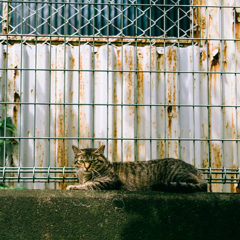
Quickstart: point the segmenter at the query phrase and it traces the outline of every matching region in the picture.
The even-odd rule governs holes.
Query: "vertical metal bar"
[[[92,103],[93,101],[92,109],[93,113],[92,114],[93,119],[92,126],[93,131],[92,132],[92,147],[94,147],[94,134],[95,130],[94,128],[95,122],[94,124],[95,119],[94,112],[95,104],[94,106],[95,101],[94,103],[95,89],[95,54],[94,56],[95,52],[95,17],[93,17],[93,46],[93,75],[92,83],[93,89],[93,98]],[[95,16],[95,9],[94,5],[92,5],[93,11],[93,16]],[[95,1],[96,0],[93,0],[93,4]]]
[[[5,4],[3,7],[3,16],[5,15],[6,17],[3,22],[2,25],[3,29],[2,33],[7,35],[6,38],[6,75],[5,92],[5,102],[7,102],[7,98],[8,78],[8,70],[9,52],[9,45],[8,41],[9,27],[8,27],[10,24],[9,14],[9,10],[11,11],[9,8],[9,7],[8,3],[3,3]],[[4,122],[4,130],[3,137],[6,137],[6,130],[7,112],[7,104],[5,104],[4,111],[4,118],[3,116]],[[3,146],[3,165],[5,168],[6,164],[6,139],[4,139]]]
[[[150,37],[149,39],[150,49],[150,58],[149,56],[150,64],[150,74],[149,72],[150,78],[150,159],[152,159],[152,106],[151,108],[152,102],[152,76],[151,72],[152,68],[152,40],[151,35],[152,31],[151,26],[151,22],[152,14],[151,16],[152,8],[152,4],[149,9],[149,14],[150,20],[149,18],[150,25],[149,23],[150,27],[149,33]]]
[[[122,4],[121,6],[121,13],[122,11],[121,18],[121,162],[123,162],[123,73],[124,75],[123,70],[123,35],[124,37],[123,30],[123,6]],[[121,0],[121,2],[123,5],[123,0]]]
[[[237,75],[236,73],[237,69],[237,65],[236,54],[235,56],[235,105],[237,106],[238,102],[237,95],[238,97],[238,92]],[[234,25],[234,41],[235,53],[237,53],[237,46],[236,40],[237,36],[236,31],[236,8],[234,8]],[[237,107],[235,107],[236,124],[236,140],[238,139],[238,118]],[[236,152],[237,166],[238,170],[239,168],[239,160],[238,162],[239,156],[239,150],[238,152],[239,141],[236,141]],[[236,6],[236,0],[234,2],[234,7]],[[238,177],[240,180],[240,175]]]
[[[167,115],[166,98],[166,38],[165,40],[166,36],[166,7],[165,3],[166,4],[165,0],[164,1],[164,25],[163,23],[164,29],[164,118],[165,124],[164,133],[164,137],[165,159],[167,156],[167,145],[166,147],[167,143],[166,139],[167,133]]]
[[[181,143],[180,137],[181,131],[181,117],[180,111],[181,109],[179,105],[180,101],[180,72],[179,74],[180,66],[180,62],[179,64],[180,58],[180,45],[179,40],[180,34],[179,32],[180,28],[180,24],[178,19],[177,36],[178,49],[177,52],[177,71],[178,71],[177,75],[178,83],[177,82],[178,90],[178,122],[178,139],[179,137],[178,144],[178,158],[181,158],[181,153],[180,149]],[[179,1],[178,0],[177,5],[178,3],[177,14],[179,20]]]
[[[64,12],[65,23],[64,26],[64,71],[64,81],[63,98],[63,131],[63,137],[65,137],[66,133],[66,104],[65,106],[66,98],[66,70],[65,72],[66,66],[66,62],[67,44],[66,42],[67,28],[66,20],[67,16],[67,4],[64,4],[65,11]],[[65,146],[66,142],[64,138],[63,140],[63,168],[65,165]],[[64,175],[63,177],[63,183],[64,181]]]
[[[192,40],[192,83],[193,81],[192,88],[192,99],[193,103],[192,101],[193,107],[192,106],[193,116],[193,162],[194,166],[196,166],[195,149],[195,81],[194,74],[195,68],[194,70],[195,63],[194,65],[195,61],[195,57],[194,52],[195,52],[194,45],[194,40]],[[192,38],[194,38],[193,31],[192,32]],[[189,146],[190,148],[190,143]]]
[[[107,121],[107,137],[106,146],[107,144],[106,150],[107,154],[107,158],[109,158],[109,140],[108,142],[109,134],[109,105],[108,107],[109,101],[109,90],[110,92],[109,87],[109,43],[110,45],[109,38],[109,4],[107,4],[107,22],[108,20],[107,25],[107,117],[106,115]],[[112,109],[113,112],[116,109]],[[113,89],[112,89],[113,92],[115,90]],[[114,88],[114,86],[112,87]]]
[[[36,149],[36,138],[35,140],[36,134],[36,93],[37,87],[36,89],[37,81],[36,83],[37,75],[37,37],[35,40],[35,71],[34,69],[35,73],[35,84],[34,89],[35,87],[34,92],[34,135],[33,133],[34,137],[33,152],[33,166],[35,169],[36,161],[35,163]],[[38,24],[36,23],[38,23],[37,16],[38,11],[37,7],[38,3],[36,3],[35,6],[35,10],[36,14],[35,19],[35,28],[37,29]],[[34,171],[33,173],[33,182],[34,180]]]
[[[220,87],[221,97],[221,105],[223,106],[224,102],[223,95],[223,60],[223,40],[222,40],[224,35],[223,30],[222,20],[224,13],[223,15],[224,8],[222,8],[222,0],[219,0],[220,3],[219,8],[219,12],[220,18],[219,22],[220,26],[220,34],[219,32],[220,38],[220,73],[220,79],[221,83]],[[223,108],[222,106],[221,108],[222,126],[222,146],[222,165],[223,169],[225,167],[224,160],[224,131],[223,127],[224,121]]]
[[[23,32],[22,23],[21,26],[21,48],[20,59],[20,69],[21,67],[20,74],[20,93],[19,91],[20,102],[22,101],[22,81],[23,69],[22,71],[23,65],[23,60],[24,62],[23,55],[23,38],[22,36]],[[19,140],[18,147],[19,145],[18,161],[18,167],[21,167],[21,160],[20,162],[21,156],[21,144],[22,128],[22,123],[21,125],[22,119],[22,106],[20,103],[19,107],[19,123],[20,121],[19,127],[20,125],[19,134]],[[22,8],[22,12],[23,14],[23,10]],[[20,177],[19,175],[18,177]]]
[[[50,57],[49,63],[50,67],[49,65],[49,112],[48,110],[49,118],[48,135],[49,139],[48,140],[48,162],[47,166],[50,167],[51,167],[50,157],[50,153],[51,139],[50,140],[51,134],[51,96],[52,98],[51,94],[52,84],[51,85],[52,77],[51,79],[52,67],[52,28],[51,30],[52,24],[52,18],[50,18],[50,32],[49,30],[50,37],[50,41],[49,45],[50,51],[49,59]],[[52,16],[52,2],[50,5],[50,16]],[[49,174],[48,176],[48,183],[49,181]],[[55,187],[56,189],[56,184]]]
[[[77,125],[78,124],[77,128],[78,136],[77,146],[79,147],[79,143],[80,129],[80,120],[81,122],[80,115],[80,106],[81,102],[80,97],[81,93],[80,95],[81,87],[80,89],[81,83],[81,74],[80,74],[82,69],[81,68],[81,38],[80,29],[81,23],[81,19],[80,4],[77,5],[79,9],[79,16],[78,14],[79,20],[79,40],[78,47],[79,45],[78,52],[78,63],[79,61],[78,70],[79,68],[78,75],[78,82],[79,80],[78,89],[78,111],[77,113],[78,117],[78,121]]]
[[[208,168],[211,168],[211,150],[209,138],[210,136],[210,130],[211,132],[210,126],[211,122],[210,117],[210,108],[209,110],[210,100],[209,94],[210,92],[210,79],[209,58],[207,61],[207,78],[208,82],[207,87],[207,105],[208,124],[207,126],[208,130]],[[206,47],[207,45],[206,52],[207,52],[206,55],[209,56],[209,32],[207,27],[206,32]],[[209,14],[209,11],[207,6],[206,8],[206,26],[208,26],[209,22],[208,18]],[[211,180],[211,174],[210,176],[210,183],[209,187],[210,193],[212,189]]]
[[[195,51],[194,46],[192,41],[192,54],[193,64],[192,62],[193,66],[192,74],[193,88],[192,87],[193,95],[193,163],[195,167],[196,165],[196,160],[195,149],[196,151],[195,146],[195,142],[196,144],[195,140],[196,136],[195,138],[195,109],[196,111],[195,106],[195,84],[194,71],[195,71],[194,67],[195,63],[194,65],[195,59]]]
[[[136,23],[135,28],[135,59],[136,63],[135,66],[136,66],[134,70],[135,71],[134,88],[134,103],[137,104],[137,92],[138,94],[137,85],[137,80],[138,78],[136,70],[138,70],[138,66],[137,45],[137,37],[136,39],[137,33],[137,28],[138,24],[137,17],[137,5],[134,5],[135,11],[135,19]],[[137,141],[138,135],[138,123],[137,119],[138,109],[137,105],[136,105],[134,113],[135,122],[134,125],[135,125],[134,128],[135,131],[134,136],[136,138],[135,143],[135,161],[138,161],[138,139]]]

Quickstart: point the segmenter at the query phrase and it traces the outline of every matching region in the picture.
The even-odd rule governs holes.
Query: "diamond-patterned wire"
[[[20,3],[16,1],[11,3],[11,11],[9,12],[16,21],[10,25],[10,33],[21,35],[21,27],[23,24],[23,34],[36,35],[48,34],[64,36],[63,28],[67,23],[67,35],[72,36],[81,35],[92,35],[93,28],[95,32],[95,36],[106,36],[106,30],[108,27],[110,36],[120,37],[131,36],[135,35],[133,29],[137,30],[136,35],[140,37],[149,35],[151,29],[151,36],[162,36],[166,37],[171,36],[177,36],[177,30],[181,33],[179,37],[189,37],[190,27],[190,6],[187,8],[181,7],[181,3],[185,5],[190,1],[186,0],[150,0],[148,4],[141,4],[142,2],[138,0],[110,0],[106,1],[100,0],[96,1],[86,0],[80,3],[76,1],[67,1],[68,5],[57,1],[51,3],[43,0],[36,3],[30,3],[26,2]],[[181,15],[178,20],[173,17],[179,8]],[[108,7],[111,17],[108,20],[106,13]],[[48,8],[52,8],[52,14],[48,16]],[[180,23],[183,21],[189,23],[189,26]],[[122,16],[125,24],[121,26],[121,20]],[[3,21],[3,16],[0,16],[0,25]],[[64,14],[62,14],[67,10],[66,19]],[[135,16],[135,9],[137,9],[137,16]],[[93,25],[94,18],[97,24]],[[21,8],[24,8],[24,15],[22,12]],[[34,23],[37,18],[38,24]],[[94,9],[94,14],[90,7]],[[110,13],[114,11],[114,15]],[[166,23],[164,28],[164,22]],[[38,5],[36,9],[36,4]]]

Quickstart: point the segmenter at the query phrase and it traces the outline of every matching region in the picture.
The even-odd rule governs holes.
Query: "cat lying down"
[[[136,162],[117,162],[111,163],[104,155],[105,146],[103,145],[98,148],[92,148],[80,149],[73,145],[72,147],[75,155],[74,165],[79,179],[79,185],[68,185],[67,190],[77,189],[80,190],[118,190],[141,191],[155,190],[156,191],[181,192],[207,192],[207,183],[201,171],[196,168],[192,165],[178,159],[168,158],[164,159]]]

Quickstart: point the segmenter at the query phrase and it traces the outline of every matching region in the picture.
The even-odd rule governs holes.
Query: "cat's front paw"
[[[77,189],[75,185],[71,185],[67,186],[66,190],[70,190]]]

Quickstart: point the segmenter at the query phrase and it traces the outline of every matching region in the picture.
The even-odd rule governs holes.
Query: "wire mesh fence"
[[[169,157],[180,158],[202,170],[209,182],[209,191],[235,192],[240,177],[239,170],[239,118],[240,112],[239,83],[239,24],[240,0],[213,1],[187,0],[115,0],[109,1],[97,0],[79,1],[0,1],[0,26],[2,30],[0,37],[0,99],[1,103],[0,116],[0,181],[13,186],[23,185],[29,188],[65,188],[68,182],[78,182],[74,174],[72,145],[83,147],[96,147],[102,144],[106,145],[106,156],[112,161],[138,161]]]
[[[177,0],[137,1],[122,0],[108,1],[103,0],[93,1],[86,0],[79,3],[78,1],[55,1],[50,3],[45,1],[11,1],[8,12],[11,16],[12,21],[9,25],[9,33],[19,35],[19,34],[42,35],[55,34],[61,36],[69,35],[73,36],[92,35],[102,36],[106,35],[121,36],[121,37],[128,36],[169,36],[190,37],[190,0],[182,0],[181,3]]]

